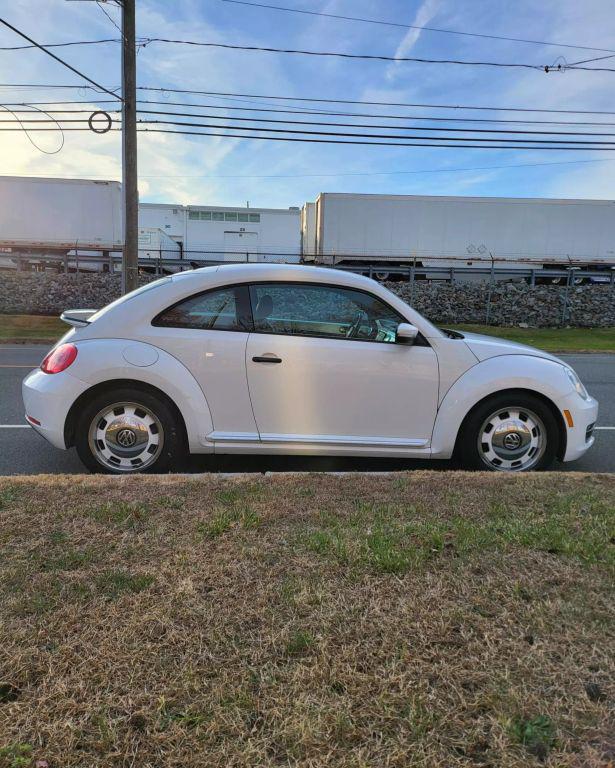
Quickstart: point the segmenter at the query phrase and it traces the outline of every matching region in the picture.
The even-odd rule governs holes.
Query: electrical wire
[[[53,53],[5,20],[6,19],[0,18],[0,23],[38,48],[52,58],[88,82],[96,88],[105,92],[121,101],[121,97],[118,96],[111,91],[100,85],[95,81]]]
[[[436,104],[339,99],[316,97],[303,97],[240,93],[184,89],[155,86],[137,86],[137,90],[165,93],[176,93],[217,97],[230,97],[290,101],[336,104],[343,104],[435,109],[441,109],[477,111],[512,112],[558,114],[615,115],[615,111],[601,110],[537,108],[482,106],[455,104]],[[39,90],[62,89],[94,89],[90,86],[82,85],[15,83],[0,83],[0,88],[34,89]],[[117,99],[117,94],[109,93]]]
[[[103,5],[97,0],[96,0],[96,4],[102,12],[112,24],[120,33],[120,34],[124,40],[124,36],[122,30],[120,27],[111,16],[105,9]]]
[[[140,99],[137,104],[167,106],[178,106],[214,110],[304,115],[334,117],[338,116],[411,121],[422,121],[444,123],[532,125],[615,127],[615,123],[599,121],[559,121],[537,120],[509,120],[482,118],[427,117],[415,115],[402,115],[344,112],[339,112],[327,110],[273,109],[250,107],[251,108],[211,104],[198,104]],[[70,105],[92,104],[92,101],[72,101],[56,102],[3,102],[8,106],[14,107],[13,112],[27,114],[29,109],[20,109],[32,105],[42,106],[66,104]],[[220,119],[216,116],[193,113],[168,112],[139,109],[140,113],[180,116],[208,117],[210,119]],[[48,109],[46,113],[55,114],[90,113],[99,107],[93,106],[89,109],[76,110],[70,109]],[[122,110],[106,108],[107,113],[115,113]],[[108,100],[97,101],[98,105],[113,103]],[[229,114],[228,119],[240,120]],[[417,126],[416,130],[426,130]]]
[[[47,128],[29,127],[25,129],[21,127],[17,128],[10,128],[0,127],[0,132],[42,132],[57,131],[59,128]],[[76,131],[91,132],[90,127],[85,127],[81,128],[77,127],[63,127],[60,129],[64,132],[71,131]],[[109,129],[112,131],[121,130],[119,129]],[[53,152],[49,154],[56,154]]]
[[[536,135],[553,136],[583,136],[614,137],[615,133],[608,132],[580,131],[533,130],[482,128],[464,128],[424,126],[402,126],[383,124],[349,123],[341,122],[296,120],[284,120],[268,118],[242,117],[223,115],[206,115],[198,113],[174,112],[155,110],[139,109],[138,113],[142,115],[154,115],[159,116],[204,118],[210,120],[226,120],[257,123],[335,127],[363,128],[374,129],[410,130],[428,132],[473,133],[490,134],[508,134],[528,136]],[[92,110],[46,110],[44,114],[91,114]],[[151,121],[167,124],[176,124],[186,126],[199,126],[199,123],[180,123],[176,121]],[[73,118],[59,117],[61,123],[74,122],[84,122],[83,118]],[[58,122],[55,118],[51,120],[30,120],[21,118],[23,123]],[[12,114],[32,114],[32,109],[13,109]],[[109,110],[113,113],[119,114],[120,110]],[[255,126],[253,130],[261,130],[260,126]],[[216,127],[208,124],[200,127]],[[236,126],[226,126],[232,129]],[[118,119],[111,122],[120,122]],[[8,121],[0,120],[0,123]]]
[[[62,127],[58,121],[52,118],[49,122],[56,122],[57,128],[51,130],[59,130],[61,139],[59,147],[55,150],[46,150],[38,145],[32,138],[30,135],[30,128],[25,128],[23,123],[26,122],[5,105],[0,105],[1,108],[12,114],[15,119],[20,124],[21,128],[11,130],[22,130],[33,147],[43,154],[51,155],[58,154],[63,148],[65,141],[64,132]],[[44,110],[39,109],[35,107],[36,111],[46,114]],[[0,119],[0,122],[7,122],[5,121]]]
[[[436,122],[527,125],[545,125],[568,126],[572,125],[602,127],[614,127],[615,123],[596,121],[589,121],[509,120],[489,118],[431,117],[415,115],[376,114],[372,113],[342,112],[328,110],[308,109],[276,109],[257,107],[239,107],[235,106],[158,100],[139,99],[138,104],[165,106],[179,106],[189,108],[200,108],[204,109],[283,114],[294,114],[303,115],[356,117],[376,119],[409,120]],[[91,100],[86,101],[20,102],[5,102],[6,106],[17,107],[27,107],[31,104],[41,106],[66,104],[71,105],[92,104]],[[46,110],[50,113],[91,112],[92,108],[87,110]],[[116,101],[104,100],[97,100],[97,105],[116,103]],[[158,114],[182,114],[161,112]],[[108,112],[121,111],[107,109]]]
[[[4,46],[0,47],[0,51],[8,52],[22,50],[35,49],[41,47],[46,48],[55,48],[86,45],[95,45],[109,43],[115,43],[120,42],[115,38],[111,38],[107,39],[101,39],[85,41],[71,41],[59,43],[47,43],[39,45],[33,44],[14,46]]]
[[[337,177],[407,175],[439,173],[468,172],[548,166],[568,165],[615,161],[615,158],[594,158],[596,159],[512,164],[493,166],[483,166],[452,168],[400,170],[396,171],[327,173],[259,175],[216,175],[194,176],[181,175],[173,176],[144,175],[140,174],[141,178],[204,178],[227,179],[281,179],[304,178]]]
[[[209,123],[202,123],[159,120],[136,120],[139,125],[171,125],[179,127],[218,129],[241,131],[254,131],[270,133],[287,133],[315,136],[327,136],[357,138],[370,138],[394,140],[403,139],[408,139],[425,141],[444,140],[453,142],[470,140],[475,142],[488,143],[505,141],[511,144],[522,143],[543,144],[552,144],[597,145],[602,146],[615,145],[615,142],[578,140],[567,139],[563,140],[526,138],[520,139],[507,138],[461,137],[448,136],[442,137],[435,137],[412,135],[400,136],[392,134],[366,133],[351,133],[347,132],[302,130],[285,128],[272,128],[257,126],[218,125]]]
[[[526,69],[545,72],[581,71],[600,72],[615,72],[615,68],[601,67],[588,67],[578,64],[573,66],[566,63],[548,64],[533,64],[522,62],[498,62],[481,60],[439,59],[420,57],[390,56],[379,54],[360,54],[335,51],[316,51],[265,46],[246,45],[156,37],[139,37],[136,42],[139,47],[143,49],[153,43],[171,44],[250,52],[259,52],[320,57],[332,57],[350,60],[415,63],[420,64],[474,66],[497,68],[507,68]],[[31,42],[34,45],[9,48],[4,50],[22,50],[29,47],[36,47],[51,54],[43,45],[35,43],[28,37],[1,19],[0,20],[5,24]],[[71,45],[91,45],[106,42],[122,42],[107,39],[103,40],[71,41]],[[89,81],[94,82],[58,57],[53,57]],[[52,44],[47,47],[56,47],[64,44]]]
[[[309,178],[322,178],[385,176],[468,172],[526,168],[549,166],[572,165],[602,162],[614,162],[615,158],[609,157],[591,159],[529,163],[450,168],[401,170],[393,171],[322,173],[297,174],[248,175],[210,174],[206,175],[166,174],[139,174],[139,178],[150,179],[255,179],[275,180],[284,179]],[[71,178],[95,179],[93,175],[81,176],[71,174]],[[6,175],[18,175],[19,171],[14,172],[6,172]],[[37,174],[38,176],[49,177],[44,174]],[[99,178],[107,180],[107,176]]]
[[[545,113],[562,114],[586,114],[615,115],[615,111],[557,109],[481,106],[452,104],[435,104],[400,102],[370,101],[313,97],[302,97],[240,93],[182,89],[167,88],[156,86],[137,86],[137,90],[210,96],[223,97],[234,97],[288,101],[293,101],[336,104],[346,104],[372,106],[384,106],[417,108],[463,110],[509,112]]]
[[[373,19],[300,9],[243,0],[223,0],[221,1],[247,6],[321,17],[379,25],[430,32],[504,41],[583,50],[609,52],[615,54],[615,49],[604,48],[536,40],[446,29]]]
[[[445,148],[497,149],[526,150],[583,151],[593,151],[600,149],[607,151],[614,151],[615,147],[576,146],[572,147],[563,146],[540,146],[542,147],[520,145],[512,146],[505,144],[498,145],[456,144],[441,143],[435,144],[427,144],[423,141],[419,142],[366,141],[362,140],[340,140],[329,138],[320,139],[312,138],[269,136],[248,136],[240,134],[207,132],[208,131],[185,131],[173,129],[165,129],[137,128],[138,132],[170,134],[193,136],[213,136],[218,137],[290,142],[378,146],[400,147]]]
[[[413,57],[395,57],[383,55],[336,52],[315,51],[257,46],[240,45],[236,44],[207,42],[151,37],[138,40],[143,47],[152,43],[162,43],[251,52],[261,52],[300,55],[315,57],[333,57],[354,60],[362,60],[392,62],[406,62],[428,64],[439,64],[494,67],[499,68],[517,68],[541,71],[562,70],[566,68],[561,65],[551,67],[543,65],[514,62],[500,62],[446,59],[436,59]],[[574,69],[584,69],[582,66]],[[597,69],[589,68],[593,71],[598,71]]]
[[[615,133],[602,132],[574,131],[504,129],[484,128],[463,128],[424,126],[399,126],[387,124],[377,124],[355,123],[320,121],[296,120],[287,120],[268,118],[242,117],[223,115],[205,115],[197,113],[175,112],[142,109],[138,109],[139,114],[175,117],[187,117],[264,123],[337,127],[403,130],[412,130],[430,132],[481,133],[542,135],[573,136],[615,136]]]

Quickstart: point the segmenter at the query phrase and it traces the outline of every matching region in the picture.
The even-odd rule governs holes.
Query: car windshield
[[[158,288],[169,283],[173,277],[167,276],[146,284],[118,298],[101,309],[89,318],[90,323],[94,322],[109,311],[114,308],[134,298],[139,295]]]

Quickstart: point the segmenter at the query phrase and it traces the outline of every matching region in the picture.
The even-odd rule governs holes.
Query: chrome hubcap
[[[91,422],[89,433],[89,444],[93,454],[103,466],[119,471],[128,472],[142,470],[155,461],[163,447],[164,437],[162,426],[155,414],[140,404],[124,402],[111,405],[101,410]]]
[[[546,446],[546,431],[540,418],[530,410],[515,408],[499,409],[487,418],[479,431],[478,442],[479,453],[484,463],[491,469],[503,471],[520,471],[529,469],[536,465],[542,456]]]

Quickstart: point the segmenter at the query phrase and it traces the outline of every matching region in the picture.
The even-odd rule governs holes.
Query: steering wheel
[[[367,314],[363,311],[359,311],[351,325],[349,327],[346,333],[346,338],[353,338],[358,331],[360,327],[362,322],[367,318]]]

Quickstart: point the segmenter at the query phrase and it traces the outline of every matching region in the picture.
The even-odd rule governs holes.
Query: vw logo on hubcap
[[[132,447],[136,444],[137,437],[134,431],[127,428],[125,428],[118,431],[116,439],[118,444],[123,447],[128,448]]]
[[[504,447],[510,450],[515,450],[519,448],[522,442],[521,437],[517,432],[511,432],[505,436],[503,441]]]

